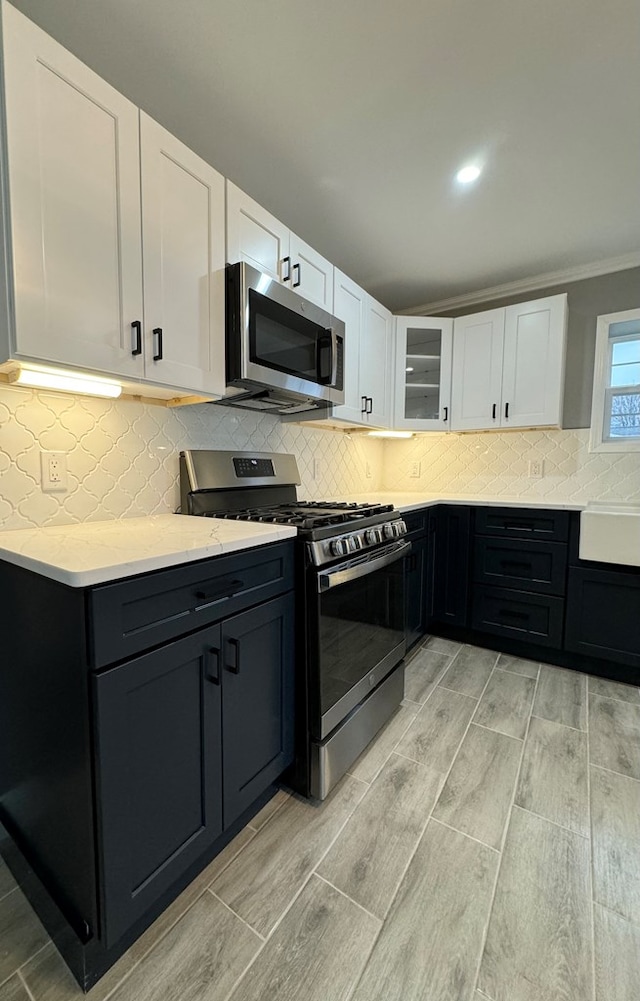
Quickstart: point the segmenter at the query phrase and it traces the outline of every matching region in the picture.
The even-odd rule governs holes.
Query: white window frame
[[[611,368],[612,348],[608,330],[612,324],[634,320],[640,320],[640,308],[631,310],[608,314],[597,317],[595,364],[593,388],[590,439],[589,451],[594,452],[611,452],[624,453],[640,451],[640,435],[614,441],[604,439],[604,428],[607,404],[611,396],[611,389],[609,381]]]

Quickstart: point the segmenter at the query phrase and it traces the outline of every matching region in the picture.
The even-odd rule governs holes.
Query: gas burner
[[[328,501],[297,501],[293,503],[236,510],[210,514],[223,519],[255,521],[266,523],[289,524],[303,531],[313,531],[334,526],[348,526],[353,523],[354,527],[363,519],[394,510],[390,506]]]

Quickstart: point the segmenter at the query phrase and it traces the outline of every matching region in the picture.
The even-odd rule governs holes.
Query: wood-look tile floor
[[[435,638],[426,640],[408,659],[405,702],[325,803],[310,804],[282,790],[90,992],[90,999],[121,1001],[589,1001],[639,1001],[640,986],[640,689]],[[4,865],[0,864],[0,1001],[79,1001],[82,995]]]

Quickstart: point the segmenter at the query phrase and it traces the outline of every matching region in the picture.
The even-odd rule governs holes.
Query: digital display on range
[[[234,457],[233,462],[236,475],[239,478],[263,477],[274,476],[275,474],[272,460],[263,458],[239,457]]]

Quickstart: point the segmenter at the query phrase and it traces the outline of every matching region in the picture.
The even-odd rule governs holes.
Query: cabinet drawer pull
[[[204,658],[204,674],[206,680],[216,685],[220,685],[220,673],[219,664],[220,652],[218,648],[212,647],[205,651]]]
[[[236,638],[230,638],[226,640],[227,646],[225,660],[225,665],[228,671],[238,676],[240,670],[238,642]]]
[[[131,328],[135,335],[135,346],[131,352],[132,356],[136,356],[142,354],[142,326],[141,321],[133,321],[131,324]]]
[[[531,569],[531,563],[526,561],[518,561],[514,560],[502,559],[500,562],[500,566],[506,568],[518,568]]]
[[[158,361],[162,360],[163,356],[163,331],[161,327],[153,328],[153,334],[156,339],[157,337],[157,352],[153,356],[153,361]]]
[[[300,263],[295,263],[292,270],[295,272],[297,268],[297,280],[293,281],[292,287],[295,288],[299,287],[301,283],[301,267]]]
[[[527,621],[530,617],[530,613],[519,612],[509,609],[501,609],[500,613],[503,617],[523,621]]]
[[[282,281],[287,282],[291,279],[291,260],[290,256],[287,256],[282,259],[283,271]],[[284,274],[284,264],[287,268],[286,274]]]
[[[200,600],[208,601],[219,600],[231,597],[244,588],[244,581],[239,579],[221,581],[216,588],[206,590],[202,589],[195,592],[195,597]]]

